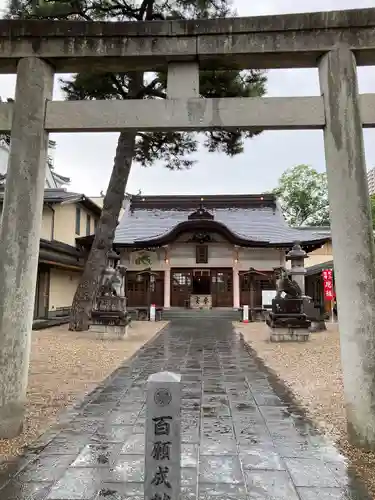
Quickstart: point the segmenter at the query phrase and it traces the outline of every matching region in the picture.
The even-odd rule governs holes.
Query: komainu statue
[[[109,261],[115,261],[114,265],[108,264],[103,271],[99,281],[99,285],[91,313],[91,320],[90,330],[102,333],[115,333],[120,337],[124,337],[127,331],[127,327],[130,323],[131,319],[129,314],[126,309],[126,300],[124,286],[126,268],[120,265],[116,265],[117,256],[113,253],[109,255]]]
[[[110,271],[113,273],[109,273],[108,269],[105,269],[102,274],[101,280],[101,284],[99,287],[97,295],[98,297],[102,297],[115,296],[115,297],[120,296],[124,278],[124,273],[127,271],[123,271],[123,266],[118,266],[114,269]]]
[[[285,299],[296,299],[302,297],[302,293],[301,289],[296,281],[292,280],[289,272],[284,268],[282,267],[275,269],[276,277],[277,275],[276,282],[276,289],[277,293],[275,298],[280,299],[283,293],[285,294]]]
[[[309,336],[308,330],[311,325],[311,321],[307,316],[304,307],[305,297],[304,299],[300,286],[291,277],[290,273],[283,267],[275,268],[276,282],[276,295],[272,302],[272,308],[266,319],[266,323],[271,329],[270,341],[276,341],[293,340],[304,341],[308,340]]]

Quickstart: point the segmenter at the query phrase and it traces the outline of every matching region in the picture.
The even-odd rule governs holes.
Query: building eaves
[[[83,269],[84,265],[84,252],[74,247],[58,241],[52,240],[52,241],[41,239],[40,241],[39,258],[39,262],[58,267],[61,266],[67,266],[70,268],[79,269]]]
[[[84,195],[84,194],[66,191],[65,189],[46,189],[44,195],[44,203],[57,203],[61,204],[76,203],[80,203],[89,210],[96,214],[96,215],[100,216],[102,211],[101,207],[94,202],[89,198]]]
[[[89,198],[83,194],[72,192],[66,191],[65,189],[57,188],[48,188],[44,190],[44,204],[59,204],[80,203],[86,208],[91,211],[99,217],[100,217],[102,211],[101,207]],[[4,187],[0,185],[0,202],[3,201],[5,192]]]
[[[319,274],[325,269],[333,269],[333,260],[331,260],[325,262],[308,267],[306,267],[306,276],[310,276],[312,275]],[[308,263],[308,260],[305,262]]]
[[[56,251],[60,253],[62,253],[73,256],[78,258],[82,256],[82,252],[77,248],[68,244],[55,240],[48,240],[41,238],[40,241],[40,247],[43,248]]]

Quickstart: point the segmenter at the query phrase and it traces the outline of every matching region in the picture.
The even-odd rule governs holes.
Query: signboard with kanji
[[[333,278],[332,269],[327,269],[322,271],[323,282],[324,294],[325,299],[331,301],[333,300],[335,295],[333,283]]]

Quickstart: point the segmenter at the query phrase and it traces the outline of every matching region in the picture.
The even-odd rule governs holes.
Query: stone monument
[[[148,380],[147,389],[147,403],[145,449],[145,473],[144,500],[180,500],[181,484],[181,391],[181,375],[169,372],[160,372],[151,375]]]
[[[91,315],[91,323],[88,331],[97,333],[100,338],[123,338],[127,335],[127,331],[130,320],[130,316],[126,310],[125,283],[126,267],[118,265],[119,257],[115,252],[110,251],[107,256],[107,266],[104,270],[100,279],[98,291],[95,298]]]

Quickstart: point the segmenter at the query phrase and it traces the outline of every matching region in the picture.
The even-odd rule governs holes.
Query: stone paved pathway
[[[172,323],[151,343],[143,347],[131,362],[119,368],[112,379],[91,401],[72,411],[57,436],[47,434],[44,439],[46,446],[27,454],[1,476],[0,500],[141,500],[144,456],[145,383],[151,373],[163,370],[181,372],[183,376],[182,445],[182,500],[314,500],[360,500],[368,498],[348,473],[342,458],[333,446],[329,445],[274,389],[272,380],[245,349],[228,321],[183,320]]]

